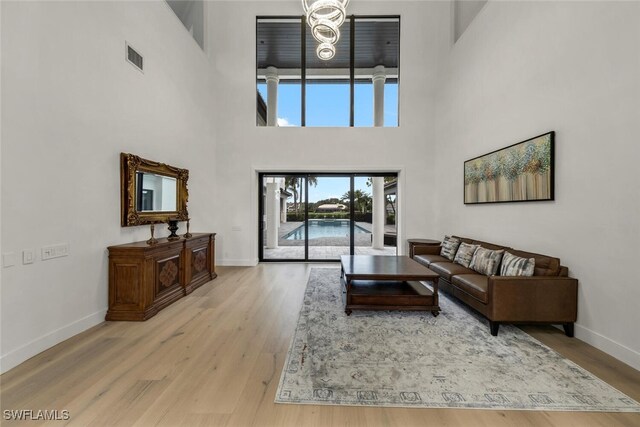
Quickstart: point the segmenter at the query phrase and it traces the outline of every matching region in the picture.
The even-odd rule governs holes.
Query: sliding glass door
[[[300,175],[260,175],[260,182],[261,193],[259,206],[260,212],[259,216],[260,220],[260,260],[294,260],[303,261],[307,258],[305,218],[305,210],[301,198],[307,186],[306,176]]]
[[[344,254],[396,255],[396,192],[397,174],[313,173],[289,173],[281,174],[259,173],[260,194],[259,203],[259,261],[336,261]]]
[[[351,178],[347,176],[309,176],[308,180],[309,188],[308,192],[309,198],[307,219],[308,241],[309,250],[308,254],[309,260],[332,260],[339,259],[341,255],[349,255],[351,251],[351,219],[348,196],[351,188]]]

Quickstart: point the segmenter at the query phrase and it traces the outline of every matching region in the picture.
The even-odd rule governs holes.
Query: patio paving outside
[[[278,248],[269,249],[263,247],[263,255],[264,259],[304,259],[304,240],[288,240],[283,237],[303,224],[303,222],[288,222],[280,224]],[[309,259],[339,259],[341,255],[349,255],[349,238],[347,234],[346,236],[326,237],[309,239]],[[354,253],[357,255],[396,255],[396,246],[386,246],[382,249],[373,249],[371,246],[371,224],[364,222],[358,222],[355,224],[369,232],[367,233],[356,233]],[[396,230],[395,225],[387,225],[385,228],[385,233],[391,233],[395,234]]]

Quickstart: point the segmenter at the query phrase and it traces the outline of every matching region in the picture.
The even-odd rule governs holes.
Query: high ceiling
[[[257,64],[259,69],[263,69],[269,66],[273,66],[279,69],[299,69],[301,65],[301,27],[300,18],[295,19],[265,20],[259,20],[257,26]],[[378,21],[355,18],[355,68],[372,68],[378,65],[383,65],[388,68],[397,68],[399,57],[399,20],[385,18]],[[334,58],[328,61],[320,60],[316,54],[317,41],[312,37],[309,26],[305,26],[306,36],[306,69],[349,69],[350,65],[349,53],[350,49],[350,24],[348,20],[341,28],[341,37],[336,46],[336,54]]]

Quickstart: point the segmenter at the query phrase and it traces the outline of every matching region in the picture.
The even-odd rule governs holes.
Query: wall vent
[[[126,46],[126,57],[127,61],[141,71],[143,71],[143,56],[133,48],[127,43]]]

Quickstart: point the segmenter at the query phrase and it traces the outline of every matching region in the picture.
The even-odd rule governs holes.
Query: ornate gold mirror
[[[165,222],[170,219],[184,221],[188,219],[187,203],[188,199],[187,183],[189,174],[188,170],[141,158],[133,154],[121,153],[121,226],[131,226]]]

